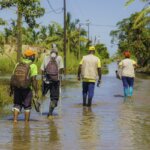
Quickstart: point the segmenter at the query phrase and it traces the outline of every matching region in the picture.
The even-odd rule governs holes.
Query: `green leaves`
[[[136,0],[128,0],[125,4],[125,6],[128,6]]]

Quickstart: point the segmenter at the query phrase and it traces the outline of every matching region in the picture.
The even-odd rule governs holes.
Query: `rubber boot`
[[[51,116],[52,116],[54,108],[55,108],[55,104],[53,100],[52,102],[51,100],[49,110],[48,117]]]
[[[131,97],[133,94],[133,87],[129,87],[129,96]]]
[[[51,107],[51,105],[49,109],[48,117],[51,116],[52,116],[54,108],[55,107]]]
[[[86,106],[86,98],[83,98],[83,106]]]
[[[30,115],[30,111],[26,111],[24,112],[25,118],[25,122],[29,122]]]
[[[89,98],[88,101],[87,107],[91,107],[92,103],[92,98]]]
[[[124,97],[127,97],[128,95],[128,88],[124,88]]]

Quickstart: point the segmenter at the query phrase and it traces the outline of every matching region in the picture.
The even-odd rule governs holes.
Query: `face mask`
[[[35,61],[35,56],[30,56],[29,59],[30,60],[33,62]]]
[[[56,53],[51,53],[51,58],[56,58]]]

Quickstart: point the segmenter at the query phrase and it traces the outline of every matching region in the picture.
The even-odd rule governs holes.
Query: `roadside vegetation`
[[[122,55],[125,50],[129,50],[135,59],[137,60],[138,64],[140,67],[139,71],[141,72],[150,73],[150,16],[149,18],[150,10],[149,3],[145,0],[142,1],[145,2],[145,6],[141,11],[131,15],[129,18],[126,18],[118,22],[116,26],[117,26],[117,29],[112,31],[111,31],[110,35],[112,36],[112,44],[118,45],[118,48],[115,58],[120,59],[121,59]],[[133,0],[129,0],[126,4],[128,5],[133,2]]]

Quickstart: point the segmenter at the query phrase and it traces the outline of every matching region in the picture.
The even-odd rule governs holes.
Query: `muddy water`
[[[124,100],[123,96],[122,85],[121,81],[116,79],[114,72],[116,65],[112,63],[109,67],[109,74],[102,77],[102,83],[100,87],[95,89],[95,95],[93,101],[93,105],[91,109],[86,109],[82,108],[81,83],[76,81],[75,76],[67,76],[66,79],[65,84],[63,84],[61,91],[61,103],[55,111],[55,115],[54,119],[50,120],[47,119],[46,116],[48,109],[49,102],[48,97],[43,101],[42,106],[42,114],[37,114],[33,108],[31,116],[31,121],[27,124],[24,123],[23,118],[24,118],[23,113],[19,115],[19,120],[18,124],[12,124],[12,115],[6,114],[0,121],[0,150],[39,150],[43,149],[60,150],[150,150],[150,81],[150,76],[138,75],[135,82],[135,89],[133,99]]]

